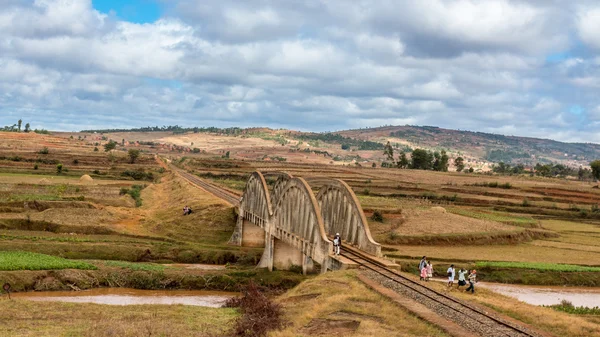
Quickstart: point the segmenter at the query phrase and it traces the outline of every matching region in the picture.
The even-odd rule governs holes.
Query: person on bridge
[[[335,255],[339,255],[340,254],[341,242],[341,238],[339,234],[340,233],[336,233],[333,240],[334,249],[334,253]]]

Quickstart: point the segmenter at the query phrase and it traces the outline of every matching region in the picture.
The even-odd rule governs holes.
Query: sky
[[[127,128],[153,125],[268,127],[315,131],[328,131],[388,125],[432,125],[446,128],[555,139],[572,142],[600,142],[600,2],[593,0],[380,0],[376,1],[318,0],[244,0],[0,0],[0,126],[14,124],[20,117],[34,128],[71,131],[104,128]]]

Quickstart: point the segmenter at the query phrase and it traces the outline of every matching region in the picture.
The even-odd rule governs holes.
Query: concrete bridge
[[[320,185],[316,197],[311,187],[303,178],[294,177],[286,173],[267,173],[278,177],[274,183],[268,184],[262,172],[254,172],[247,182],[244,193],[240,200],[238,223],[229,243],[244,246],[265,248],[259,267],[284,270],[289,268],[293,265],[302,266],[303,272],[307,272],[318,264],[321,272],[346,268],[351,262],[340,256],[333,255],[333,244],[331,239],[335,233],[340,233],[344,247],[350,246],[374,257],[381,257],[381,246],[372,239],[367,221],[357,198],[351,188],[343,180],[329,179],[314,179],[315,186]]]

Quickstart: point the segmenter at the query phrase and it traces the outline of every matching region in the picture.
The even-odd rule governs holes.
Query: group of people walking
[[[458,285],[457,289],[460,289],[461,286],[466,286],[466,282],[469,281],[469,287],[465,289],[473,294],[475,290],[474,286],[477,281],[477,274],[476,270],[469,271],[465,269],[461,268],[458,272]],[[424,281],[428,281],[433,275],[433,266],[430,260],[429,262],[424,255],[419,264],[419,268],[420,280]],[[456,275],[456,271],[453,263],[446,271],[448,280],[447,286],[450,288],[453,286]]]

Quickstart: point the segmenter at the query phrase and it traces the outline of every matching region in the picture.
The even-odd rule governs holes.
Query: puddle
[[[535,305],[551,305],[558,304],[563,300],[569,301],[575,306],[579,306],[594,307],[600,305],[600,289],[596,288],[570,287],[546,287],[515,285],[511,285],[488,283],[481,282],[476,285],[511,297],[512,297],[524,302]]]
[[[220,265],[200,264],[162,264],[165,266],[178,267],[187,269],[198,270],[224,270],[226,269],[225,265]]]
[[[10,297],[36,301],[43,301],[81,303],[91,303],[113,305],[142,305],[149,304],[170,305],[177,304],[218,308],[222,306],[228,298],[240,295],[238,293],[228,292],[200,291],[176,290],[143,290],[120,288],[100,288],[75,292],[73,291],[58,291],[13,293]]]

